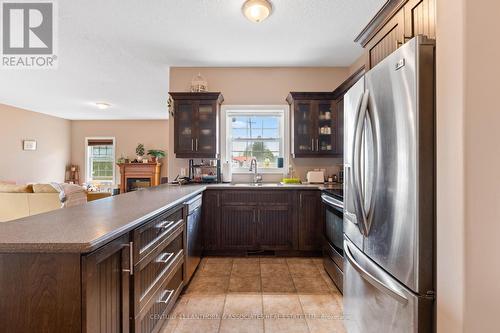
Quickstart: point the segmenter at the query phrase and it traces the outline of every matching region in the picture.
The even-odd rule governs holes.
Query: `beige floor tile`
[[[261,273],[262,277],[274,277],[279,278],[285,276],[289,277],[290,275],[288,267],[288,265],[284,264],[265,263],[261,263],[260,265]]]
[[[252,264],[256,264],[260,263],[260,258],[258,257],[236,257],[234,258],[233,259],[233,263],[239,263]]]
[[[264,320],[254,319],[249,320],[237,319],[222,319],[220,327],[220,333],[264,333]]]
[[[187,304],[183,305],[184,317],[182,318],[191,318],[198,319],[209,318],[213,319],[222,315],[225,302],[226,295],[190,295],[188,299]]]
[[[309,328],[311,332],[318,333],[345,333],[346,331],[342,320],[333,320],[313,319],[306,319]]]
[[[199,276],[229,276],[231,273],[232,267],[232,263],[213,263],[207,262],[204,266],[199,272]]]
[[[311,258],[301,257],[292,257],[290,258],[286,258],[287,263],[290,264],[303,264],[305,263],[312,264],[313,262]]]
[[[246,277],[253,276],[260,276],[260,265],[259,263],[251,262],[234,262],[233,265],[232,270],[231,272],[232,276]]]
[[[314,257],[316,258],[311,258],[311,259],[314,264],[318,264],[322,266],[323,264],[323,258],[321,257]]]
[[[303,313],[301,305],[299,299],[297,295],[263,295],[263,309],[265,315],[280,315],[291,316],[302,315]]]
[[[226,293],[229,285],[229,276],[225,277],[221,277],[219,276],[215,277],[209,276],[211,277],[198,276],[190,283],[186,291],[186,294],[222,294]]]
[[[323,279],[319,276],[314,277],[293,277],[293,281],[296,289],[298,293],[308,293],[321,294],[325,294],[330,292],[330,290]]]
[[[283,294],[296,293],[296,290],[292,278],[288,275],[289,276],[284,276],[280,278],[272,277],[262,277],[262,293],[279,293]]]
[[[335,296],[330,294],[324,295],[310,295],[298,294],[299,298],[304,314],[314,316],[315,319],[325,318],[328,319],[335,319],[339,320],[342,316],[342,310],[337,301]]]
[[[310,332],[306,323],[304,319],[264,319],[265,333],[306,333]]]
[[[260,263],[263,264],[263,263],[270,264],[286,264],[286,258],[280,257],[261,257],[260,259]]]
[[[220,319],[185,319],[183,320],[179,320],[177,326],[174,331],[176,333],[216,333],[219,331]]]
[[[316,265],[312,263],[288,263],[290,274],[295,277],[316,277],[321,275],[320,271]]]
[[[252,319],[251,317],[258,318],[256,317],[263,314],[262,296],[258,293],[259,294],[248,295],[250,294],[228,294],[226,297],[223,313],[224,317],[229,319],[238,318],[245,318]]]
[[[261,287],[261,280],[260,275],[252,276],[243,276],[231,275],[229,286],[229,292],[261,292],[262,288]]]
[[[229,257],[206,257],[202,259],[205,259],[207,263],[214,264],[232,263],[233,262],[233,258]]]

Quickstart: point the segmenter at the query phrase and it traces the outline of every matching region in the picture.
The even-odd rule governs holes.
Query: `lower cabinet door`
[[[259,207],[258,214],[258,218],[259,234],[258,241],[261,249],[282,250],[291,250],[294,248],[296,231],[295,231],[293,214],[292,207],[286,205],[281,206],[265,206]]]
[[[82,258],[82,300],[83,304],[82,309],[83,319],[82,332],[95,333],[126,333],[130,331],[129,293],[130,277],[130,251],[128,234],[117,239],[97,250]]]
[[[316,251],[321,250],[322,240],[322,232],[323,218],[320,193],[319,191],[299,191],[299,217],[298,221],[299,237],[299,250],[308,251]]]
[[[256,240],[257,224],[257,207],[253,206],[223,206],[221,214],[221,248],[225,250],[228,249],[256,249],[258,245]]]

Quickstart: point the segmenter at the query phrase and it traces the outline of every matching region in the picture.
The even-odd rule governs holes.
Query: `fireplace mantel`
[[[120,193],[125,193],[131,190],[129,187],[130,180],[148,180],[151,186],[158,186],[160,183],[161,163],[118,163],[120,170]]]

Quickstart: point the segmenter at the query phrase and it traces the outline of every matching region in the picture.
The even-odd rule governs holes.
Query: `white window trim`
[[[93,181],[90,177],[90,173],[88,159],[88,144],[89,140],[113,140],[113,150],[114,156],[113,169],[112,186],[116,185],[116,138],[114,137],[85,137],[85,182],[88,183],[92,181]]]
[[[263,174],[281,174],[285,175],[288,173],[288,169],[290,153],[290,148],[289,144],[290,140],[289,105],[223,105],[221,108],[221,124],[220,128],[221,142],[221,160],[223,163],[229,160],[230,146],[231,142],[228,136],[230,124],[227,121],[227,116],[230,111],[252,111],[251,114],[268,113],[274,111],[283,115],[283,123],[281,124],[282,128],[280,130],[283,135],[282,139],[283,159],[283,168],[262,168],[258,165],[258,173]],[[231,169],[232,174],[253,174],[248,170],[238,170],[234,171]]]

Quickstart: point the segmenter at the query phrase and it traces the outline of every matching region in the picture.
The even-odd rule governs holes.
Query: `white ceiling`
[[[241,13],[242,0],[57,0],[58,14],[58,68],[54,70],[0,70],[0,102],[69,119],[167,119],[166,101],[169,88],[169,66],[195,66],[212,67],[243,66],[349,66],[361,53],[361,48],[353,42],[354,38],[383,4],[385,0],[273,0],[274,12],[266,21],[257,25],[245,19]],[[112,104],[112,108],[105,110],[96,109],[94,102],[102,101]]]

